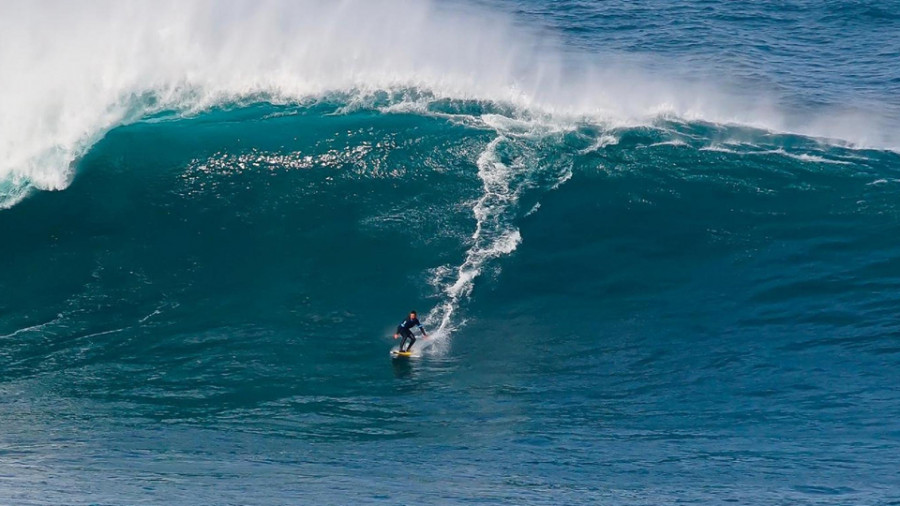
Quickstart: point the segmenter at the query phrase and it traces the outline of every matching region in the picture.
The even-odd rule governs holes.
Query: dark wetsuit
[[[405,351],[409,351],[416,340],[411,330],[414,327],[418,327],[422,332],[425,335],[424,329],[418,319],[419,318],[412,318],[414,319],[407,318],[397,327],[397,333],[401,335],[402,339],[400,344],[399,351]],[[409,346],[404,350],[404,345],[408,338],[410,342]]]

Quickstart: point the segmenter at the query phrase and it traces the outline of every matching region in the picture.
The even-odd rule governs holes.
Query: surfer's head
[[[411,310],[413,311],[410,311],[410,318],[413,319],[417,317],[417,314],[415,310]]]

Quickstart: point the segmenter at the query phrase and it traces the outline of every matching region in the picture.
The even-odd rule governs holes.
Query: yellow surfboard
[[[390,354],[394,358],[407,358],[412,356],[412,352],[408,351],[401,352],[396,350],[391,350]]]

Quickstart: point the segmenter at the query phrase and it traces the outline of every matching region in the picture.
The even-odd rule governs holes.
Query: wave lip
[[[885,147],[897,146],[889,128],[870,118],[826,111],[799,119],[780,111],[771,97],[729,95],[714,83],[687,82],[618,62],[623,59],[580,53],[564,46],[554,34],[525,26],[516,18],[480,7],[422,1],[258,2],[197,0],[188,2],[95,2],[85,5],[50,2],[4,2],[0,7],[0,66],[4,67],[0,90],[0,180],[50,190],[66,188],[72,177],[72,163],[111,128],[163,111],[190,113],[218,105],[256,99],[280,103],[301,101],[339,91],[365,97],[381,90],[414,89],[436,100],[453,98],[509,104],[519,110],[611,126],[646,124],[661,116],[746,125],[770,130],[789,131]],[[7,206],[21,195],[6,188],[3,199]]]

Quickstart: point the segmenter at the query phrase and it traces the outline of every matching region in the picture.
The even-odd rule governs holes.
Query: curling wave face
[[[480,100],[511,107],[519,115],[551,115],[561,121],[586,121],[605,126],[645,125],[663,116],[792,131],[874,146],[894,147],[893,132],[877,114],[840,113],[827,105],[798,117],[763,90],[739,93],[727,92],[701,67],[692,79],[676,78],[674,69],[642,70],[614,50],[586,53],[566,48],[565,39],[536,23],[502,14],[503,9],[404,1],[351,2],[94,2],[89,5],[12,1],[0,5],[0,64],[4,69],[0,82],[0,201],[5,208],[22,199],[28,188],[63,189],[72,181],[75,161],[111,128],[163,112],[192,113],[217,106],[265,100],[277,103],[304,103],[337,93],[365,104],[386,94],[395,102],[449,99]]]
[[[32,442],[14,457],[20,481],[14,490],[0,487],[0,498],[43,491],[48,478],[58,484],[46,503],[65,502],[89,492],[105,503],[140,498],[161,474],[144,452],[166,458],[189,451],[195,478],[187,488],[156,488],[173,502],[222,500],[221,462],[244,469],[256,502],[279,502],[258,463],[284,474],[344,475],[344,468],[320,468],[338,453],[353,465],[375,469],[389,448],[402,462],[462,469],[487,456],[513,469],[535,450],[548,457],[541,479],[574,483],[568,497],[578,500],[612,497],[628,503],[624,492],[593,490],[596,477],[609,469],[596,434],[618,449],[612,468],[676,458],[677,473],[663,466],[642,482],[654,498],[685,478],[720,481],[724,468],[743,476],[731,486],[677,492],[702,500],[761,493],[759,470],[740,456],[751,451],[790,470],[778,474],[780,487],[827,482],[877,500],[890,486],[871,477],[892,475],[897,447],[878,436],[897,424],[895,295],[900,286],[896,193],[900,163],[895,152],[828,146],[801,136],[763,134],[751,129],[679,122],[613,130],[511,118],[479,102],[440,102],[415,112],[382,111],[341,102],[296,106],[255,105],[205,112],[192,118],[162,117],[114,129],[81,159],[78,175],[66,192],[39,192],[0,214],[0,237],[13,238],[0,249],[0,382],[12,400],[5,408],[8,443]],[[435,339],[416,343],[425,358],[390,370],[385,355],[396,318],[417,306]],[[463,484],[438,489],[424,482],[393,489],[394,476],[377,473],[345,492],[355,498],[380,485],[399,497],[459,499]],[[489,490],[540,503],[540,493],[485,470]],[[809,457],[844,460],[840,475],[808,467]],[[308,494],[334,495],[332,480],[304,481]],[[80,444],[46,447],[45,441],[71,432]],[[99,468],[70,467],[99,452],[106,456]],[[395,443],[399,437],[426,442],[425,449]],[[550,447],[533,432],[551,434],[562,443]],[[449,442],[467,450],[442,451]]]

